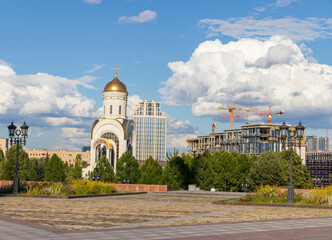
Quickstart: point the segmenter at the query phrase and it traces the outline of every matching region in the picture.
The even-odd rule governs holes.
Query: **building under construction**
[[[258,155],[263,152],[270,150],[277,152],[283,151],[283,143],[280,134],[280,125],[274,124],[267,124],[262,123],[258,124],[248,124],[241,126],[241,129],[224,130],[222,133],[214,133],[214,131],[207,136],[198,136],[197,138],[187,139],[188,147],[188,152],[192,157],[203,153],[208,150],[212,153],[216,151],[221,151],[225,150],[230,152],[235,151],[239,153],[243,153],[249,155]],[[295,151],[300,155],[302,159],[305,159],[305,139],[302,137],[300,145],[298,139],[294,145]],[[289,130],[295,131],[295,126],[289,126]],[[286,139],[285,149],[288,149],[288,139]]]
[[[309,173],[315,187],[316,186],[317,187],[330,185],[330,176],[332,173],[332,151],[310,151],[306,152],[306,165],[308,169]]]

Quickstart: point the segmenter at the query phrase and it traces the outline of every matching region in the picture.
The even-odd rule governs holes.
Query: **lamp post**
[[[286,139],[287,138],[288,138],[288,142],[287,143],[290,147],[290,177],[288,189],[288,194],[287,203],[290,204],[294,204],[294,188],[292,180],[293,164],[293,146],[294,142],[296,147],[296,140],[299,139],[299,147],[301,152],[301,139],[303,136],[304,131],[305,127],[299,121],[299,125],[295,126],[295,131],[290,130],[288,126],[284,123],[280,127],[280,131],[281,137],[283,141],[283,149],[285,149]]]
[[[97,175],[93,174],[92,179],[93,181],[97,180],[97,183],[100,179],[100,175]]]
[[[19,194],[19,179],[18,174],[19,156],[19,144],[21,144],[25,145],[26,143],[26,139],[28,136],[28,131],[29,127],[24,121],[24,123],[18,130],[17,128],[12,121],[11,125],[8,126],[10,142],[11,146],[14,144],[16,144],[17,148],[16,163],[16,175],[13,182],[13,194]]]

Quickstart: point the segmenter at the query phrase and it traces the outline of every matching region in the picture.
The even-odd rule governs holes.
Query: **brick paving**
[[[193,240],[204,239],[208,240],[213,239],[239,239],[237,240],[263,239],[331,239],[332,229],[332,217],[321,218],[282,220],[230,223],[191,225],[170,226],[162,227],[143,227],[135,228],[107,229],[91,231],[70,231],[60,230],[36,224],[29,223],[21,220],[14,220],[4,217],[0,217],[0,239],[23,239],[27,240],[38,239],[94,239],[133,239],[137,240],[142,239],[189,239]]]

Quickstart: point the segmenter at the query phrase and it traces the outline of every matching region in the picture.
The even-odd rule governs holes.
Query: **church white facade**
[[[101,118],[93,123],[91,134],[91,157],[90,164],[87,168],[83,169],[83,177],[90,171],[91,172],[95,168],[96,164],[101,157],[105,155],[114,169],[116,169],[117,160],[121,155],[127,151],[130,151],[135,157],[136,149],[136,145],[135,126],[133,121],[127,118],[127,100],[128,94],[126,86],[117,78],[117,71],[116,69],[115,78],[105,86],[103,93],[103,114]]]

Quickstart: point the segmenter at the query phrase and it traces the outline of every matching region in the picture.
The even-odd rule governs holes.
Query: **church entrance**
[[[115,159],[114,148],[113,150],[113,145],[109,139],[107,139],[101,138],[97,140],[94,145],[95,153],[95,158],[97,163],[104,155],[105,155],[108,160],[113,168],[114,168]]]

